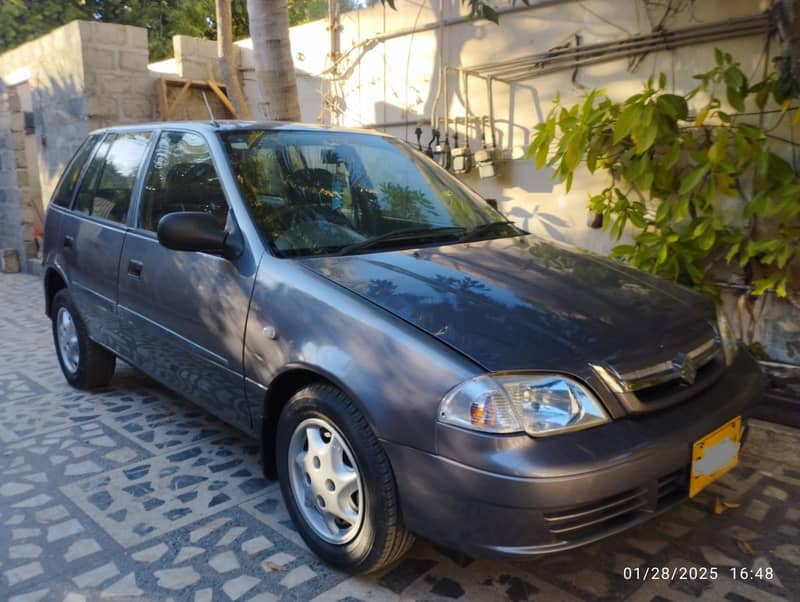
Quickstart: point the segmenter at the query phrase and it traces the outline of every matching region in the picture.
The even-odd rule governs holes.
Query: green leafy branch
[[[716,293],[714,271],[723,263],[739,265],[756,296],[773,289],[780,297],[787,294],[788,267],[800,254],[800,178],[792,165],[773,151],[776,136],[772,132],[788,120],[792,126],[800,122],[800,109],[784,96],[775,72],[752,84],[730,54],[715,50],[715,67],[694,77],[698,86],[683,95],[666,92],[666,75],[646,81],[642,91],[616,103],[598,89],[586,93],[580,102],[567,108],[558,97],[546,119],[536,126],[536,134],[527,152],[539,169],[549,165],[570,190],[576,169],[585,165],[589,172],[609,174],[611,184],[589,197],[588,207],[603,216],[603,228],[617,241],[627,229],[633,234],[633,243],[614,246],[612,254],[636,267]],[[689,100],[705,99],[695,115],[690,115]],[[725,111],[720,92],[733,112]],[[749,102],[759,110],[745,113]],[[764,124],[767,114],[775,123]]]

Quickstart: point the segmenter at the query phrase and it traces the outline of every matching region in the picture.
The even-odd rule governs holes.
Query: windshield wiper
[[[458,242],[468,242],[473,241],[490,234],[505,233],[504,231],[512,231],[515,235],[523,232],[509,220],[501,220],[485,223],[477,226],[463,235]]]
[[[446,226],[447,227],[423,228],[414,228],[391,231],[375,237],[347,245],[338,250],[334,255],[345,255],[368,249],[377,247],[386,242],[396,241],[417,240],[462,235],[466,229],[462,227]]]

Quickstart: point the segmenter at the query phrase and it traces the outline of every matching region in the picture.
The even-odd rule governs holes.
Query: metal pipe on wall
[[[448,141],[449,123],[449,110],[450,100],[448,94],[448,73],[449,69],[446,67],[446,63],[443,62],[441,72],[443,87],[444,107],[443,111],[444,119],[444,132],[445,140]],[[443,61],[446,57],[443,51]]]
[[[718,23],[696,25],[671,31],[663,31],[639,35],[617,42],[593,44],[556,50],[502,62],[481,64],[465,68],[445,66],[445,79],[449,70],[462,75],[466,97],[469,93],[469,76],[484,80],[486,86],[490,128],[492,136],[492,145],[496,147],[495,120],[493,90],[493,81],[500,81],[507,84],[561,71],[568,70],[681,46],[759,34],[768,33],[772,26],[768,13],[755,18],[735,19]],[[449,112],[445,111],[445,128],[449,123]],[[469,139],[468,130],[464,138]],[[467,122],[470,113],[467,108]]]
[[[407,120],[387,122],[383,122],[368,124],[359,127],[362,129],[384,129],[392,127],[403,127],[413,125],[421,126],[424,125],[430,125],[431,121],[425,117],[417,120]]]
[[[480,64],[467,67],[450,67],[445,65],[445,27],[468,22],[469,18],[442,19],[438,22],[414,29],[400,30],[370,38],[370,42],[376,42],[439,28],[439,61],[440,73],[436,96],[432,105],[430,123],[435,129],[438,125],[437,116],[440,112],[439,104],[444,89],[444,114],[445,130],[449,127],[448,71],[454,71],[463,77],[465,96],[469,94],[469,76],[484,80],[487,89],[489,120],[493,145],[496,146],[493,82],[500,81],[508,84],[540,76],[649,53],[689,45],[739,37],[769,33],[772,27],[770,14],[765,14],[706,24],[693,25],[673,30],[667,30],[635,35],[620,41],[597,43],[548,51],[506,61]],[[578,0],[549,0],[526,6],[497,11],[502,14],[573,2]],[[469,123],[468,97],[465,102],[466,114],[465,123]],[[440,0],[440,14],[444,16],[444,1]],[[469,125],[465,129],[465,139],[469,139]],[[410,122],[396,122],[404,125]],[[370,127],[380,127],[379,123]]]
[[[475,72],[463,68],[448,66],[447,70],[453,71],[462,76],[464,81],[466,103],[465,101],[466,118],[469,119],[468,96],[468,83],[469,77],[476,77],[485,81],[487,93],[488,115],[492,138],[492,145],[496,147],[495,118],[493,96],[492,80],[497,78],[491,78]]]
[[[642,42],[649,42],[655,39],[667,40],[680,35],[688,35],[694,33],[701,35],[713,34],[715,31],[749,27],[764,28],[769,25],[769,14],[765,14],[688,26],[670,30],[663,30],[633,35],[621,40],[588,44],[583,45],[577,48],[573,46],[553,49],[537,54],[537,56],[548,57],[557,57],[561,55],[573,56],[578,49],[581,53],[590,53],[597,50],[602,51],[610,47],[623,44],[634,44]],[[520,58],[474,65],[470,69],[483,70],[497,64],[512,65],[518,62],[527,60],[528,56]]]
[[[487,92],[489,115],[489,123],[491,134],[492,145],[493,149],[497,149],[495,127],[494,108],[492,84],[492,78],[487,76],[486,80]]]
[[[469,129],[470,115],[469,102],[468,79],[467,75],[462,71],[458,73],[463,80],[464,90],[465,118],[465,144],[468,149],[469,147]]]
[[[433,130],[437,128],[437,114],[439,101],[442,93],[443,79],[446,73],[446,68],[444,60],[444,49],[445,39],[444,34],[445,20],[441,19],[439,23],[434,25],[438,28],[439,62],[439,76],[437,84],[437,93],[431,107],[431,117],[430,119]],[[440,15],[444,15],[445,0],[440,0]],[[384,41],[392,38],[385,38],[380,41]]]
[[[612,61],[627,58],[637,55],[671,49],[666,45],[659,43],[655,43],[649,46],[623,50],[590,58],[578,59],[571,62],[566,62],[548,67],[537,69],[526,68],[520,72],[512,72],[508,75],[495,75],[494,79],[507,82],[522,81],[531,78],[558,72]],[[747,33],[735,32],[715,37],[713,41],[744,37],[750,35],[763,35],[764,30],[757,30]],[[707,38],[701,37],[687,42],[681,45],[688,45],[692,42],[701,43],[712,41]]]
[[[770,31],[771,26],[768,14],[754,18],[740,19],[683,28],[676,30],[655,32],[648,34],[635,36],[621,41],[600,43],[554,50],[505,61],[480,64],[467,67],[468,71],[507,81],[517,80],[562,70],[573,69],[580,66],[618,59],[649,52],[672,49],[674,47],[766,33]]]

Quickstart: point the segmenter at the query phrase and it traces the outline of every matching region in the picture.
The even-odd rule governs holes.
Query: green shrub
[[[637,267],[715,293],[715,269],[725,262],[739,265],[755,296],[772,289],[780,296],[786,296],[788,266],[800,253],[800,178],[792,165],[773,151],[777,140],[772,131],[787,120],[800,122],[800,110],[783,96],[778,76],[774,73],[752,84],[731,55],[715,49],[715,68],[694,76],[699,85],[684,95],[666,92],[666,76],[648,80],[641,92],[617,103],[608,98],[602,89],[587,92],[580,103],[566,108],[557,97],[547,118],[536,126],[536,135],[528,150],[538,169],[550,165],[569,191],[575,170],[584,164],[590,172],[610,175],[610,185],[589,198],[589,210],[603,215],[603,226],[616,241],[629,226],[635,243],[615,245],[611,254]],[[696,97],[709,100],[692,116],[688,101]],[[720,92],[735,112],[724,111]],[[759,110],[746,114],[747,103]],[[771,123],[767,129],[763,123],[769,115]]]

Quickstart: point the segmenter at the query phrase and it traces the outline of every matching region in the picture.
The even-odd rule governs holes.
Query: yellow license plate
[[[689,497],[693,497],[711,483],[719,478],[731,469],[737,465],[742,433],[742,417],[736,417],[713,432],[694,442],[692,449],[691,480],[690,479]]]

